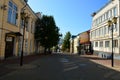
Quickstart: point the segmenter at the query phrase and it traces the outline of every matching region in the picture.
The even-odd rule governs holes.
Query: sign
[[[6,37],[6,41],[7,41],[11,42],[13,38],[11,37]]]

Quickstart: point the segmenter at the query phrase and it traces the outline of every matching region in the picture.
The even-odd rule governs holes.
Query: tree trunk
[[[48,50],[49,54],[51,54],[51,51],[49,47]]]
[[[48,49],[45,47],[44,52],[44,54],[47,54],[46,50]]]

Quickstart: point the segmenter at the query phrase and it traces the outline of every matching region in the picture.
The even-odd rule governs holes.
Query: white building
[[[119,55],[120,57],[120,0],[110,0],[109,2],[98,11],[95,13],[93,13],[92,26],[90,32],[90,40],[92,43],[93,48],[94,52],[94,54],[101,55],[99,56],[105,57],[109,57],[111,56],[112,48],[112,38],[111,40],[112,36],[111,27],[108,27],[108,20],[112,20],[113,17],[117,17],[117,23],[115,24],[113,24],[113,46],[114,58],[118,58],[120,59]]]

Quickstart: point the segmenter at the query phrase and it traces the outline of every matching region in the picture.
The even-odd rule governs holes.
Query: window
[[[102,35],[104,35],[104,27],[102,27]]]
[[[105,41],[105,47],[109,47],[110,45],[110,41]]]
[[[104,26],[104,34],[106,34],[106,26]]]
[[[112,16],[112,10],[110,10],[110,19]]]
[[[107,19],[107,13],[104,14],[105,20]]]
[[[118,28],[117,24],[114,24],[114,32],[117,32]]]
[[[103,21],[105,21],[105,17],[106,17],[104,13],[103,17],[104,15]]]
[[[102,28],[100,28],[99,30],[99,34],[101,37],[102,32]]]
[[[109,28],[110,27],[106,26],[106,34],[110,33],[109,32]]]
[[[117,16],[117,10],[115,6],[113,9],[113,15],[116,16]]]
[[[108,20],[110,17],[110,9],[108,12]]]
[[[35,28],[34,30],[34,28],[35,24],[36,23],[32,22],[31,27],[31,33],[34,33]]]
[[[99,36],[99,29],[97,29],[96,32],[96,36]]]
[[[100,47],[103,47],[103,41],[100,42]]]
[[[102,15],[102,23],[104,20],[104,15]]]
[[[95,42],[95,47],[98,47],[98,42]]]
[[[106,15],[106,19],[110,18],[109,17],[109,12],[107,10]]]
[[[17,18],[17,6],[11,1],[9,1],[8,6],[8,19],[7,19],[9,23],[16,24]]]
[[[118,47],[118,40],[113,40],[113,47]]]
[[[94,42],[92,42],[91,46],[94,47]]]
[[[99,19],[99,23],[103,22],[102,21],[102,17],[100,15]]]

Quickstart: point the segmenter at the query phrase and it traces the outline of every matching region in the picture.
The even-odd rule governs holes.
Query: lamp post
[[[113,31],[114,27],[113,29],[114,25],[116,25],[117,21],[117,17],[113,17],[111,21],[110,19],[108,22],[108,27],[111,27],[112,37],[112,47],[111,60],[111,66],[114,67],[114,59],[113,46]]]
[[[24,9],[27,5],[28,0],[23,0],[25,1],[25,5],[24,6],[21,10],[21,16],[22,22],[24,22],[23,35],[22,45],[22,49],[20,59],[20,66],[24,65],[23,64],[23,56],[24,44],[24,38],[25,30],[25,26],[26,18],[25,20],[26,12],[25,14]]]

